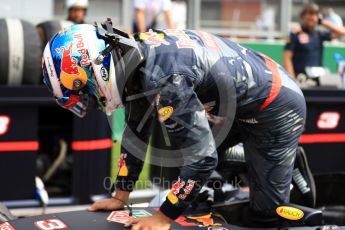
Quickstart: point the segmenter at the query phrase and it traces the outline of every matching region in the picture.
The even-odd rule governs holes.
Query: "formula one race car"
[[[311,189],[317,191],[318,195],[311,193],[306,197],[301,185],[303,175],[298,176],[295,172],[291,189],[291,202],[312,206],[317,205],[317,209],[295,204],[283,204],[276,208],[276,218],[271,220],[263,219],[257,216],[251,216],[249,209],[249,190],[247,186],[245,172],[245,166],[242,146],[236,146],[227,151],[218,167],[218,173],[214,173],[195,201],[183,215],[176,219],[171,228],[176,229],[240,230],[263,229],[333,229],[345,229],[344,185],[339,179],[329,178],[317,177],[315,185],[313,181],[309,182]],[[27,230],[82,229],[97,229],[101,230],[114,229],[125,229],[123,225],[131,216],[138,217],[150,216],[155,213],[169,191],[165,191],[156,196],[150,203],[148,208],[133,209],[129,206],[124,210],[109,212],[94,212],[80,211],[21,218],[14,217],[5,207],[0,205],[0,230]],[[307,163],[303,149],[298,150],[295,166],[296,171],[303,171],[300,161]],[[235,178],[241,178],[234,184],[228,183]],[[338,185],[338,189],[332,189]]]
[[[66,229],[82,230],[91,229],[103,230],[126,229],[123,225],[131,215],[135,217],[140,217],[153,215],[158,209],[150,208],[126,210],[108,212],[95,212],[79,211],[22,218],[17,219],[9,214],[6,210],[2,209],[2,211],[7,213],[7,218],[12,217],[8,221],[0,224],[0,230],[43,230]],[[285,205],[277,208],[277,212],[281,217],[277,223],[277,227],[271,228],[265,227],[265,229],[288,229],[291,224],[301,226],[299,227],[291,227],[291,229],[299,229],[303,230],[310,229],[345,229],[345,227],[331,226],[318,226],[322,221],[322,211],[298,206]],[[194,230],[198,229],[217,230],[249,230],[258,228],[241,227],[237,225],[227,223],[223,216],[217,212],[215,207],[214,211],[208,212],[203,212],[186,214],[177,218],[170,229],[187,229]],[[243,205],[240,203],[234,203],[222,206],[219,210],[228,210],[225,212],[235,214],[237,207]],[[315,227],[308,227],[305,225],[312,225]]]

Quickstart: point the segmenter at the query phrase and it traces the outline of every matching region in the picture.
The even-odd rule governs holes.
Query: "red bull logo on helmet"
[[[61,63],[61,71],[68,74],[72,74],[79,75],[80,73],[78,69],[77,63],[77,59],[73,57],[72,56],[72,47],[73,43],[71,41],[68,48],[64,47],[64,46],[56,50],[59,54],[60,53],[62,52]]]
[[[73,90],[78,90],[86,85],[88,76],[85,70],[81,66],[86,66],[90,65],[90,61],[84,44],[83,39],[81,34],[74,35],[76,42],[72,41],[70,42],[67,47],[63,46],[55,50],[60,54],[62,54],[61,59],[61,65],[60,80],[63,86],[68,89]],[[73,53],[74,43],[77,50],[81,57],[80,66],[78,65],[78,58],[74,56],[73,57]],[[78,80],[78,84],[74,83]]]
[[[83,66],[89,66],[90,64],[90,62],[88,54],[83,40],[83,36],[81,34],[77,34],[73,36],[77,41],[76,46],[78,49],[77,51],[81,54],[82,60],[81,58],[80,65]]]

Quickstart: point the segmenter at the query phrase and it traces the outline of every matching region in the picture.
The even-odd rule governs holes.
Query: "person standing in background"
[[[172,16],[174,24],[175,29],[177,29],[182,30],[187,28],[187,2],[183,0],[174,0],[172,3]]]
[[[291,76],[297,77],[301,73],[305,73],[305,68],[308,67],[322,66],[323,54],[323,45],[324,41],[329,41],[338,36],[345,35],[345,27],[340,27],[326,20],[321,19],[319,16],[319,6],[313,3],[305,6],[301,13],[301,26],[291,33],[289,38],[286,44],[283,56],[283,63],[285,68]],[[321,31],[317,29],[318,25],[324,26],[329,31]]]
[[[133,27],[133,33],[148,31],[146,30],[155,28],[156,24],[157,16],[162,13],[164,13],[166,24],[168,29],[173,29],[174,25],[171,10],[171,4],[172,6],[171,0],[134,0],[135,19]]]
[[[341,17],[331,8],[329,7],[324,7],[322,13],[323,19],[329,21],[338,26],[343,26],[343,22]]]
[[[71,21],[76,24],[84,24],[85,22],[85,18],[87,14],[88,5],[88,0],[66,0],[66,2],[65,4],[68,11],[68,15],[67,20],[70,21]]]

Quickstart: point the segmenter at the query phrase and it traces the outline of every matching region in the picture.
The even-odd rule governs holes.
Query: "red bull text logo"
[[[81,54],[82,60],[81,58],[80,65],[83,66],[89,66],[90,64],[89,55],[88,57],[87,51],[84,44],[83,38],[81,34],[77,34],[73,36],[77,41],[76,46],[78,49],[77,51]]]

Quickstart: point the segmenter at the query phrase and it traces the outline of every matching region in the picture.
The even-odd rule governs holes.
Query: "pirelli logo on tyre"
[[[299,220],[303,218],[304,214],[305,213],[301,210],[297,208],[288,206],[280,206],[276,209],[276,213],[281,217],[290,220]]]

